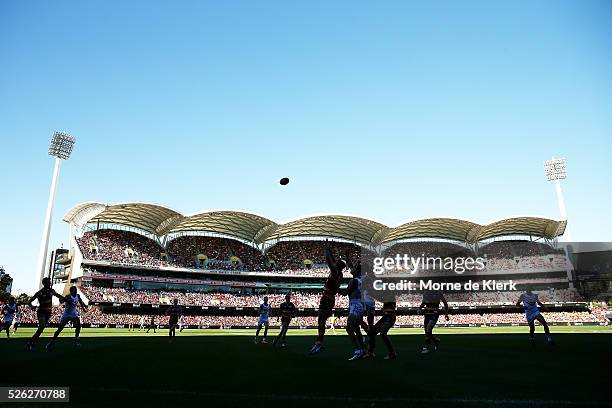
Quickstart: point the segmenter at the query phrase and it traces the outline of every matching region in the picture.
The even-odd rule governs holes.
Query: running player
[[[79,304],[85,311],[87,307],[77,292],[76,285],[69,288],[69,295],[59,301],[64,303],[64,311],[58,327],[49,343],[45,346],[48,350],[54,343],[66,325],[71,322],[75,328],[75,345],[81,346],[79,338],[81,328],[81,324],[78,311]]]
[[[144,330],[145,328],[145,317],[146,316],[142,315],[139,322],[140,323],[138,331]]]
[[[64,298],[51,288],[51,279],[47,277],[42,280],[43,287],[30,298],[28,302],[29,306],[33,308],[32,303],[37,299],[39,303],[37,310],[38,328],[26,346],[27,350],[33,350],[38,339],[51,319],[52,311],[52,299],[55,295],[60,300]]]
[[[184,316],[182,314],[179,319],[179,324],[178,322],[179,328],[179,332],[182,332],[185,326]]]
[[[178,299],[174,299],[172,305],[168,309],[166,313],[169,317],[169,333],[170,341],[171,343],[173,338],[176,334],[176,327],[178,324],[179,319],[182,315],[182,308],[178,304]]]
[[[330,270],[329,274],[324,285],[323,293],[321,297],[318,312],[318,335],[315,342],[310,351],[310,354],[315,354],[321,351],[323,347],[323,343],[326,327],[327,319],[332,315],[335,304],[335,297],[339,290],[342,280],[342,273],[346,266],[345,261],[334,258],[328,245],[325,249],[325,256],[327,264]]]
[[[17,330],[22,317],[22,313],[18,308],[17,311],[13,320],[12,328],[13,334],[15,334]]]
[[[424,313],[424,327],[426,339],[425,344],[421,350],[421,354],[429,354],[432,350],[432,345],[434,350],[437,350],[440,340],[433,336],[433,330],[438,320],[440,309],[439,311],[440,302],[443,302],[445,319],[449,321],[448,310],[448,304],[441,291],[428,290],[423,293],[423,299],[418,311]]]
[[[262,341],[263,345],[267,343],[267,335],[269,324],[269,318],[271,306],[268,302],[268,297],[264,295],[263,302],[259,308],[259,316],[257,329],[254,342],[255,344],[259,343],[259,334],[261,330],[262,326],[264,326],[264,335]]]
[[[373,327],[369,334],[369,345],[368,352],[365,357],[375,357],[375,339],[377,334],[381,334],[380,335],[388,350],[388,354],[384,359],[395,359],[397,355],[395,352],[393,347],[387,334],[390,329],[395,325],[396,317],[396,302],[392,301],[383,303],[383,315]]]
[[[10,329],[13,324],[13,321],[17,312],[18,307],[16,303],[15,298],[11,296],[6,304],[2,306],[2,312],[3,322],[0,326],[0,331],[6,331],[7,340],[10,337]]]
[[[146,333],[150,333],[149,332],[152,328],[155,334],[156,332],[155,316],[153,313],[150,318],[150,322],[148,327]],[[142,321],[144,322],[144,317],[142,317]]]
[[[538,305],[543,308],[544,306],[540,301],[537,294],[533,293],[530,288],[525,293],[520,295],[516,305],[524,307],[526,319],[529,325],[530,330],[530,334],[529,338],[532,345],[535,346],[535,339],[534,335],[535,331],[535,321],[537,320],[543,326],[545,333],[548,346],[552,344],[552,336],[551,338],[549,327],[545,319],[540,312]]]
[[[295,315],[296,309],[295,305],[291,301],[291,295],[286,293],[285,298],[285,302],[281,303],[280,307],[279,307],[281,326],[280,332],[274,341],[273,346],[276,346],[280,338],[281,342],[281,348],[286,347],[286,334],[291,320]]]
[[[347,288],[343,291],[349,298],[349,314],[347,320],[346,331],[348,334],[353,347],[353,354],[349,359],[349,361],[353,361],[362,358],[365,354],[363,338],[360,328],[364,313],[364,307],[361,290],[362,284],[361,268],[359,264],[354,268],[350,270],[353,277],[349,282]]]

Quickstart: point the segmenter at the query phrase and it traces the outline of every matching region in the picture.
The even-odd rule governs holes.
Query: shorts
[[[531,324],[541,315],[539,311],[540,310],[530,313],[526,313],[526,319],[529,324]]]
[[[374,329],[376,333],[381,333],[386,334],[395,324],[396,320],[396,316],[390,315],[383,315],[380,320],[376,323]]]
[[[0,326],[1,328],[1,330],[3,330],[7,329],[11,327],[13,323],[13,320],[4,320],[3,324]]]
[[[356,316],[360,317],[363,316],[365,310],[362,302],[358,300],[356,301],[352,301],[352,299],[349,303],[349,315]]]
[[[288,327],[290,323],[291,319],[292,318],[285,317],[281,317],[281,326],[286,327]]]
[[[364,307],[366,316],[367,315],[374,315],[375,313],[375,303],[373,302],[365,302],[363,303]]]
[[[429,313],[424,315],[424,327],[427,331],[427,328],[431,326],[431,330],[437,323],[439,316],[439,312],[434,312],[436,313]]]
[[[44,310],[39,308],[37,311],[37,317],[39,324],[41,324],[45,326],[49,323],[52,314],[50,310]]]
[[[331,297],[323,295],[321,298],[319,306],[319,316],[324,316],[328,317],[332,315],[333,309],[335,305],[335,297]]]
[[[269,318],[267,317],[260,317],[258,320],[258,325],[268,325],[269,323]]]
[[[169,320],[169,325],[170,327],[175,326],[178,324],[178,318],[173,318],[172,316]]]
[[[65,325],[69,322],[72,322],[75,326],[79,326],[80,324],[80,318],[77,316],[62,315],[60,322],[60,325]]]

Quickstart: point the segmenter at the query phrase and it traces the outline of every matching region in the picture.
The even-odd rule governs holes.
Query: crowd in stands
[[[99,307],[91,307],[85,312],[81,312],[81,321],[85,324],[110,325],[115,324],[140,326],[140,324],[149,325],[151,321],[151,315],[104,313]],[[438,324],[442,326],[448,324],[472,324],[476,325],[493,324],[521,324],[525,322],[523,313],[511,313],[507,314],[465,314],[457,315],[451,314],[448,322],[441,318]],[[211,326],[257,326],[257,316],[184,316],[183,320],[186,325]],[[583,312],[545,312],[546,320],[551,323],[608,323],[606,315],[610,313],[607,309],[595,309],[593,313]],[[399,315],[395,324],[421,326],[423,322],[423,317],[418,315]],[[37,323],[36,312],[28,307],[20,307],[20,323]],[[316,316],[297,316],[291,323],[296,326],[316,326]],[[52,325],[58,323],[62,312],[62,306],[54,306],[51,321]],[[165,325],[168,321],[168,317],[164,315],[157,315],[153,317],[155,325]],[[346,322],[346,317],[337,317],[336,326],[344,326]],[[270,320],[271,326],[279,326],[275,315]]]
[[[82,288],[84,293],[90,301],[103,302],[149,304],[171,304],[173,299],[177,299],[180,305],[199,306],[222,306],[251,307],[258,306],[264,295],[229,293],[182,292],[133,290],[122,288],[109,288],[89,286]],[[450,293],[446,295],[447,300],[451,306],[509,305],[516,304],[520,293],[510,291],[506,292],[481,292],[474,292]],[[537,291],[541,301],[545,303],[574,302],[584,301],[576,289],[553,289],[543,291]],[[321,294],[295,291],[292,295],[292,302],[299,308],[317,308]],[[419,293],[400,295],[397,300],[399,307],[416,307],[420,305],[422,298]],[[284,294],[268,294],[269,302],[274,306],[284,302]],[[336,300],[336,306],[343,308],[348,307],[348,297],[337,295]],[[379,308],[383,305],[377,302]]]
[[[324,249],[326,245],[325,241],[305,240],[281,241],[270,247],[264,255],[258,249],[239,241],[226,238],[207,236],[182,236],[171,240],[165,249],[152,239],[130,231],[102,229],[86,233],[77,240],[85,259],[114,262],[118,264],[151,267],[169,267],[192,268],[223,271],[246,271],[264,273],[287,273],[312,276],[324,276],[328,273],[324,257]],[[485,261],[485,271],[552,270],[565,270],[569,265],[562,249],[555,249],[542,243],[527,241],[496,241],[483,246],[474,254],[470,248],[448,242],[424,241],[412,241],[395,244],[384,251],[384,257],[407,254],[413,257],[483,257]],[[348,255],[355,260],[364,254],[374,254],[357,245],[345,242],[329,242],[336,257]]]

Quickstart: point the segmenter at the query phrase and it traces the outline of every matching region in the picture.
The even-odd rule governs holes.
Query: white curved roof
[[[158,236],[181,232],[196,231],[216,233],[256,243],[262,243],[266,241],[294,237],[324,237],[345,239],[365,245],[377,245],[410,238],[438,238],[471,243],[500,236],[521,235],[528,235],[550,239],[563,235],[567,222],[538,217],[521,216],[504,219],[484,225],[464,220],[452,218],[431,218],[411,221],[393,228],[366,218],[344,215],[319,215],[300,218],[281,224],[259,215],[241,211],[210,211],[186,215],[161,205],[146,203],[132,203],[106,204],[95,202],[84,202],[71,208],[64,217],[64,221],[79,227],[89,223],[102,223],[123,225],[137,228]]]

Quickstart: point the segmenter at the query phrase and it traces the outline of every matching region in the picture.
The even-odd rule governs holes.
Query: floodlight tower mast
[[[567,214],[562,190],[560,180],[566,179],[567,175],[566,170],[566,159],[557,159],[553,158],[544,162],[545,177],[549,181],[553,181],[555,184],[557,198],[561,219],[567,221]],[[571,241],[571,235],[568,227],[567,226],[564,235],[565,241]]]
[[[61,164],[61,161],[69,158],[76,140],[73,136],[62,132],[54,132],[51,141],[48,151],[49,155],[55,157],[54,169],[46,212],[45,221],[38,260],[36,281],[34,287],[39,288],[42,286],[41,281],[44,276],[47,263],[48,246],[51,227],[52,216]]]

